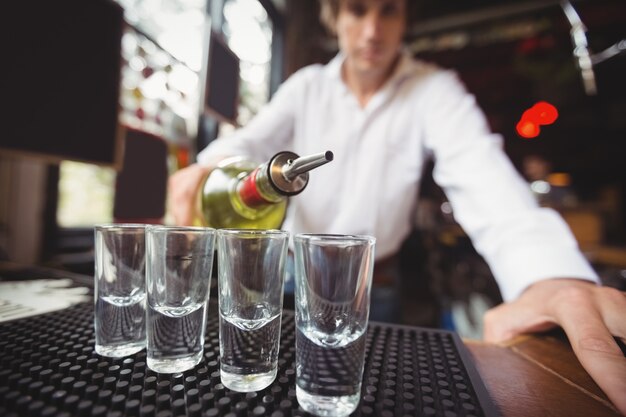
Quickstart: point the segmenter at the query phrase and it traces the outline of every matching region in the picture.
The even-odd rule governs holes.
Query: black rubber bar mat
[[[203,361],[193,369],[180,374],[157,374],[147,368],[145,350],[126,358],[114,359],[97,356],[94,351],[93,306],[88,302],[57,312],[0,324],[0,416],[81,416],[108,417],[131,416],[149,417],[208,416],[308,416],[299,406],[295,392],[295,325],[294,312],[287,310],[283,312],[278,374],[274,383],[262,391],[250,393],[237,393],[225,388],[220,382],[218,320],[215,301],[210,299]],[[499,416],[466,350],[457,335],[451,332],[414,327],[391,325],[373,322],[368,329],[361,401],[353,416]],[[337,365],[320,363],[322,367]]]

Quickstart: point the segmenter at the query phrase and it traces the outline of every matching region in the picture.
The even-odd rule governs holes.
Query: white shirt
[[[376,236],[376,258],[381,259],[397,252],[412,228],[420,180],[425,161],[430,157],[435,158],[434,179],[444,190],[453,208],[455,218],[470,236],[477,251],[486,259],[506,301],[515,298],[529,285],[541,279],[560,277],[579,278],[597,281],[597,276],[577,248],[577,242],[560,216],[552,210],[538,207],[528,188],[501,148],[501,138],[491,133],[483,114],[454,73],[413,59],[404,53],[393,75],[362,109],[341,78],[341,67],[344,58],[340,54],[327,65],[313,65],[302,69],[285,81],[270,103],[247,125],[231,136],[216,140],[198,155],[198,163],[212,165],[225,156],[242,155],[261,163],[283,149],[305,155],[331,150],[335,157],[332,162],[313,171],[307,188],[299,195],[291,198],[283,229],[293,232],[368,234]]]

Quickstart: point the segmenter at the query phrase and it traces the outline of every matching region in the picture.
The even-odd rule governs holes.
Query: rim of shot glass
[[[134,230],[145,230],[151,225],[139,223],[104,223],[102,224],[96,224],[94,227],[95,230],[102,231],[116,231],[117,228],[119,231]]]
[[[280,237],[289,236],[289,232],[284,230],[276,229],[249,229],[227,228],[217,229],[218,235],[225,236],[247,236],[270,237]]]
[[[336,242],[336,243],[355,242],[363,242],[373,244],[376,242],[376,238],[370,235],[344,234],[334,234],[312,233],[298,233],[293,236],[294,241],[305,242],[313,242],[315,241],[327,243],[331,243]]]
[[[146,231],[155,232],[168,232],[170,233],[183,232],[187,233],[192,232],[208,232],[215,233],[216,229],[210,227],[198,226],[188,226],[166,225],[146,225]]]

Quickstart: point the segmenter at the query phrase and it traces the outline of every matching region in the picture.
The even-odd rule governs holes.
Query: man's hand
[[[197,164],[195,164],[174,173],[169,179],[168,184],[168,209],[172,215],[176,225],[183,226],[192,225],[194,220],[198,214],[196,205],[199,191],[204,179],[211,169]]]
[[[568,279],[552,279],[535,283],[524,292],[517,300],[497,306],[486,313],[484,323],[484,339],[490,342],[500,342],[522,333],[547,330],[558,325],[564,329],[575,353],[582,365],[614,404],[621,413],[626,415],[626,359],[612,336],[626,340],[626,294],[610,287],[600,287],[582,280]]]

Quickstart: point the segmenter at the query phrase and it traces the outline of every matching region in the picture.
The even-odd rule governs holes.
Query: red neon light
[[[538,102],[532,107],[524,112],[516,127],[517,132],[521,137],[528,138],[533,138],[538,136],[540,132],[540,125],[548,125],[554,123],[558,117],[558,111],[554,105],[544,101]]]
[[[520,120],[516,127],[517,132],[521,137],[526,138],[534,138],[538,136],[540,132],[539,125],[529,120]]]
[[[542,125],[548,125],[554,123],[558,117],[558,111],[555,106],[549,103],[543,101],[535,104],[531,109],[527,110],[527,112],[530,112],[529,118],[530,116],[534,122]]]

